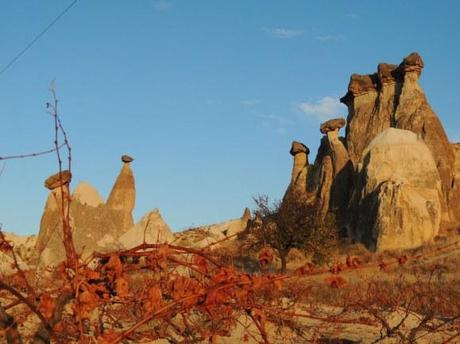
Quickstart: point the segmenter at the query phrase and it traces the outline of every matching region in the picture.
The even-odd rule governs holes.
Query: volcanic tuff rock
[[[124,162],[124,163],[117,178],[110,194],[107,201],[107,207],[124,213],[123,224],[122,223],[123,228],[131,228],[134,224],[132,213],[135,206],[135,196],[136,198],[134,176],[130,166],[129,162]]]
[[[441,230],[460,225],[460,144],[450,144],[439,119],[430,106],[418,81],[425,63],[417,53],[411,53],[399,65],[380,63],[375,73],[368,75],[352,74],[347,93],[341,100],[348,108],[347,120],[334,119],[321,124],[320,131],[324,134],[314,164],[302,169],[294,161],[293,176],[303,176],[298,188],[303,189],[303,182],[306,178],[308,201],[317,203],[319,215],[323,217],[329,212],[335,213],[340,230],[345,228],[352,238],[365,242],[370,248],[379,249],[386,247],[413,247],[429,240]],[[413,177],[408,176],[404,182],[389,173],[379,175],[378,184],[366,179],[378,167],[386,171],[393,169],[398,172],[401,166],[414,173]],[[421,173],[432,179],[428,184],[419,185],[414,178],[418,178],[413,166],[419,168]],[[396,139],[405,136],[411,142],[403,144],[399,141],[383,143],[383,137]],[[406,158],[403,153],[408,147],[419,152],[420,157],[413,157],[409,151]],[[369,150],[371,143],[382,142],[381,148]],[[435,187],[433,165],[436,170],[440,185]],[[345,138],[339,137],[339,131],[346,123]],[[396,134],[388,128],[405,130]],[[376,141],[372,141],[383,132],[387,133]],[[292,177],[287,192],[292,188],[294,179]],[[412,159],[413,167],[406,164],[408,159]],[[392,225],[395,231],[390,231]]]
[[[326,155],[322,159],[319,170],[320,172],[318,193],[317,194],[316,203],[319,210],[320,218],[324,219],[329,211],[330,207],[331,191],[334,173],[332,160],[330,155]]]
[[[96,206],[91,205],[87,203],[82,203],[78,200],[91,198],[92,194],[88,195],[80,194],[79,198],[74,197],[70,205],[70,221],[73,232],[74,243],[77,251],[84,259],[94,251],[105,252],[116,249],[120,246],[116,239],[125,232],[128,228],[122,227],[125,216],[124,212],[112,209],[103,204]],[[40,255],[40,263],[43,265],[55,265],[65,259],[65,253],[62,241],[63,239],[61,214],[60,191],[56,188],[49,197],[41,220],[39,236],[38,237],[36,247]]]
[[[14,248],[15,253],[22,263],[26,269],[31,266],[37,263],[38,258],[36,253],[35,246],[37,238],[36,235],[16,235],[18,234],[3,231],[5,238]],[[3,266],[3,270],[1,267],[0,271],[14,271],[10,265],[9,267]],[[0,260],[4,259],[7,260],[6,258],[0,258]],[[7,253],[2,253],[7,255]]]
[[[178,245],[188,246],[196,248],[203,248],[225,239],[230,238],[223,242],[235,240],[235,235],[243,231],[247,228],[248,222],[250,219],[250,211],[246,208],[241,218],[231,220],[215,224],[202,226],[178,233],[176,233],[174,243]],[[219,245],[212,245],[213,249]]]
[[[349,199],[350,186],[353,168],[348,152],[343,142],[339,137],[339,129],[343,127],[346,122],[342,117],[337,119],[333,119],[321,124],[320,129],[321,132],[326,135],[329,146],[330,157],[332,158],[333,168],[333,180],[330,188],[331,192],[330,199],[330,206],[332,210],[336,212],[338,222],[341,223],[344,221],[344,211],[348,203]]]
[[[117,239],[125,249],[130,249],[144,243],[150,244],[161,243],[170,243],[175,239],[169,227],[163,219],[158,209],[155,209],[143,216],[140,221],[120,237]]]
[[[341,118],[336,118],[338,119],[332,119],[325,122],[320,125],[320,131],[322,134],[326,134],[329,132],[338,130],[343,127],[344,127],[346,123],[345,119]]]
[[[433,239],[438,233],[441,216],[441,179],[431,152],[422,139],[418,138],[416,134],[410,131],[392,128],[388,128],[378,135],[370,144],[363,153],[362,159],[358,165],[356,182],[351,209],[353,215],[350,236],[356,240],[362,242],[372,250],[411,248],[417,247]]]
[[[44,183],[45,187],[51,190],[52,190],[61,186],[61,185],[65,185],[70,183],[72,177],[70,171],[66,170],[65,170],[60,173],[59,172],[53,175],[46,179]]]
[[[429,105],[425,95],[418,82],[424,63],[420,56],[416,53],[412,53],[404,59],[399,66],[387,64],[379,64],[377,73],[365,76],[353,75],[350,80],[347,94],[340,100],[349,107],[348,122],[346,138],[348,151],[351,159],[356,166],[364,150],[375,137],[386,128],[391,127],[409,130],[420,135],[433,154],[442,182],[442,226],[447,227],[460,221],[460,193],[454,189],[455,179],[455,159],[452,147],[449,143],[445,132],[439,119]]]
[[[122,155],[121,157],[121,161],[125,163],[129,163],[135,160],[133,159],[135,158],[130,157],[132,156],[126,155]]]
[[[84,182],[80,182],[72,194],[73,200],[93,207],[96,207],[103,204],[104,201],[95,188],[88,183]]]
[[[307,189],[308,169],[308,155],[310,151],[304,144],[296,141],[293,141],[291,146],[290,153],[293,157],[293,165],[291,177],[291,182],[286,193],[292,192],[297,194],[302,197],[306,196]]]
[[[343,222],[344,215],[343,211],[346,207],[348,203],[350,183],[352,172],[352,165],[346,148],[342,140],[339,136],[339,131],[346,123],[343,118],[333,119],[321,124],[320,129],[321,133],[325,134],[322,140],[314,165],[308,165],[308,157],[309,149],[302,144],[296,141],[293,142],[290,152],[294,157],[294,161],[291,178],[291,182],[286,192],[285,197],[291,193],[295,193],[297,197],[301,198],[308,203],[316,205],[319,217],[324,218],[330,210],[335,211],[339,222]]]
[[[70,210],[70,222],[73,232],[74,243],[78,254],[85,258],[94,251],[105,252],[117,249],[121,247],[117,239],[133,226],[132,212],[135,201],[135,187],[133,174],[128,163],[124,163],[119,175],[110,194],[109,200],[105,204],[96,190],[87,183],[81,183],[71,197]],[[65,258],[65,254],[62,239],[62,226],[61,213],[62,205],[61,188],[54,188],[48,197],[40,224],[40,231],[37,239],[36,248],[40,257],[40,264],[45,265],[56,265]],[[69,185],[67,182],[62,189],[66,203],[69,196]],[[56,180],[56,176],[52,176],[50,180]]]

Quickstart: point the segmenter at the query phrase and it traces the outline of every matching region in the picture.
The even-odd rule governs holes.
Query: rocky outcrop
[[[49,244],[50,240],[54,236],[56,231],[62,232],[62,208],[66,209],[69,196],[69,185],[67,182],[62,188],[58,187],[52,189],[47,199],[41,219],[40,224],[40,230],[37,238],[36,247],[39,256]]]
[[[338,214],[339,221],[343,222],[344,212],[348,205],[350,183],[352,172],[352,165],[346,148],[339,136],[339,131],[346,123],[343,118],[336,118],[320,124],[320,132],[325,134],[321,142],[315,161],[313,165],[308,165],[308,148],[299,142],[293,141],[290,153],[294,156],[294,164],[292,172],[291,182],[286,192],[285,198],[288,194],[293,194],[298,198],[302,198],[308,203],[315,204],[319,217],[324,218],[331,209]]]
[[[290,184],[286,193],[294,193],[300,197],[305,198],[307,190],[308,170],[308,160],[309,148],[302,143],[295,141],[293,141],[291,146],[290,153],[293,157],[293,166],[291,176],[291,180]]]
[[[106,252],[122,248],[117,239],[127,232],[133,225],[132,211],[135,203],[135,192],[134,177],[129,165],[132,158],[122,158],[123,166],[113,188],[108,201],[104,203],[97,190],[87,183],[80,183],[71,196],[70,211],[70,220],[73,236],[74,244],[78,254],[84,258],[96,251],[101,252]],[[69,197],[69,190],[70,174],[65,178],[61,178],[55,175],[47,179],[46,186],[52,189],[45,206],[40,225],[40,230],[37,240],[36,249],[40,257],[40,265],[55,265],[65,259],[65,253],[63,245],[62,222],[62,191],[64,196],[64,208]],[[62,183],[64,187],[58,187]],[[60,182],[65,179],[65,183]]]
[[[250,209],[246,207],[241,218],[241,220],[243,223],[247,223],[251,218],[251,213]]]
[[[131,228],[134,224],[132,213],[135,206],[135,196],[136,198],[134,176],[129,164],[134,159],[123,154],[122,159],[123,165],[110,194],[107,200],[107,207],[124,213],[122,228]]]
[[[380,250],[390,248],[414,247],[432,239],[439,232],[460,225],[460,144],[449,143],[441,122],[430,106],[425,95],[418,82],[424,65],[422,58],[416,52],[405,57],[399,65],[380,63],[375,73],[367,75],[352,74],[347,93],[341,100],[348,108],[347,120],[337,118],[321,124],[320,131],[324,134],[314,164],[303,170],[298,167],[292,170],[307,178],[307,196],[313,195],[319,210],[319,215],[324,218],[329,211],[334,214],[339,228],[346,231],[353,239],[364,242],[369,248]],[[339,137],[339,131],[346,123],[345,138]],[[288,191],[293,187],[292,179]]]
[[[37,263],[38,259],[35,248],[35,245],[37,237],[34,235],[18,235],[14,233],[6,232],[2,231],[3,237],[13,249],[21,269],[26,270],[32,267]],[[2,251],[4,252],[0,252],[0,274],[4,274],[6,275],[17,272],[13,264],[14,262],[13,257],[11,252],[7,250]]]
[[[455,175],[458,177],[460,177],[460,143],[452,143],[451,145],[453,149],[454,153],[455,161]]]
[[[124,212],[114,210],[104,205],[100,205],[96,207],[86,204],[82,204],[77,200],[73,200],[70,205],[70,220],[73,236],[74,244],[78,254],[85,258],[95,251],[100,252],[107,252],[119,249],[120,247],[117,239],[129,229],[121,226],[125,216]],[[63,243],[62,223],[60,212],[60,206],[53,210],[45,209],[42,219],[36,247],[40,255],[40,264],[45,266],[57,264],[65,259],[65,253]]]
[[[361,158],[363,151],[376,136],[386,128],[391,127],[409,130],[419,135],[431,150],[439,172],[442,183],[442,227],[446,228],[460,221],[458,217],[460,209],[460,195],[457,190],[453,190],[455,182],[454,174],[455,156],[439,119],[430,106],[418,82],[424,64],[420,56],[416,52],[405,57],[400,65],[393,65],[384,63],[378,64],[378,71],[371,75],[352,75],[348,88],[348,93],[341,100],[349,109],[346,137],[348,151],[352,162],[356,165]]]
[[[187,246],[197,248],[204,248],[210,246],[214,249],[220,245],[215,243],[222,241],[223,245],[236,239],[236,235],[244,231],[247,227],[250,220],[250,211],[246,208],[241,218],[231,220],[215,224],[202,226],[184,231],[185,232],[176,233],[174,243],[178,245]]]
[[[66,170],[63,171],[59,173],[59,172],[47,178],[44,183],[45,187],[49,189],[49,190],[53,190],[61,186],[64,186],[69,184],[71,180],[71,175],[70,171]]]
[[[320,125],[320,132],[326,135],[333,166],[333,172],[332,183],[330,187],[331,191],[330,200],[330,207],[336,214],[338,223],[341,225],[345,220],[345,211],[348,205],[353,167],[347,150],[341,139],[339,137],[339,130],[345,125],[346,121],[342,118],[332,119]]]
[[[354,192],[351,208],[353,216],[350,236],[356,240],[362,242],[370,249],[379,251],[389,249],[414,248],[432,240],[438,233],[441,216],[441,181],[435,161],[430,150],[423,140],[414,133],[406,130],[388,128],[376,137],[363,153],[362,159],[358,166],[356,188]]]
[[[333,180],[334,175],[333,166],[332,160],[330,155],[325,155],[322,160],[320,167],[319,187],[316,200],[317,206],[319,210],[319,214],[322,219],[324,219],[329,211],[330,207],[331,191]]]
[[[88,205],[93,207],[97,207],[100,205],[104,204],[104,201],[97,191],[93,186],[88,183],[84,182],[80,182],[73,192],[72,196],[73,200],[78,202],[84,205]]]
[[[158,209],[155,209],[143,216],[140,221],[120,237],[117,239],[125,249],[130,249],[144,243],[148,244],[165,243],[170,243],[174,240],[174,236],[172,233],[170,228],[163,219]]]

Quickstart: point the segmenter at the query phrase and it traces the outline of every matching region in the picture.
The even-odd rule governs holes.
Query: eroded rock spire
[[[124,154],[121,158],[123,165],[107,200],[107,206],[112,209],[122,211],[126,213],[123,226],[125,228],[129,228],[134,225],[133,221],[132,212],[135,206],[135,199],[136,195],[135,188],[135,182],[134,175],[131,169],[130,164],[134,159]]]

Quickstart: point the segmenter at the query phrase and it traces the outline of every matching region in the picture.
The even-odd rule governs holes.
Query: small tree
[[[267,195],[258,196],[254,198],[256,205],[256,219],[251,222],[244,236],[252,249],[258,249],[268,245],[278,252],[281,262],[281,273],[286,271],[287,256],[292,248],[297,248],[307,253],[312,254],[314,263],[321,264],[325,262],[329,259],[332,249],[336,244],[337,234],[334,221],[333,216],[329,215],[323,220],[318,216],[318,212],[316,206],[307,202],[296,194],[292,193],[286,195],[281,203],[280,201],[270,203]]]

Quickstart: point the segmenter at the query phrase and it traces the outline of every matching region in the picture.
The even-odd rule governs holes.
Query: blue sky
[[[53,130],[50,116],[46,114],[45,104],[50,98],[48,88],[54,78],[61,103],[61,114],[73,148],[73,186],[83,180],[91,183],[106,198],[121,166],[120,154],[132,154],[137,187],[136,220],[145,212],[158,207],[173,230],[239,217],[246,206],[253,207],[251,196],[266,193],[272,198],[281,198],[288,183],[292,164],[289,152],[291,140],[300,140],[310,147],[313,161],[320,137],[319,123],[326,118],[347,114],[337,100],[345,93],[351,73],[374,73],[379,62],[399,63],[409,52],[418,51],[426,62],[421,82],[432,106],[440,117],[451,140],[460,141],[459,92],[460,20],[460,1],[378,1],[208,0],[80,0],[64,17],[6,72],[0,76],[0,156],[51,148]],[[42,181],[57,170],[55,155],[7,162],[0,177],[0,220],[5,230],[36,234],[47,193]],[[0,2],[0,69],[72,1],[61,0],[5,0]]]

